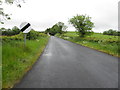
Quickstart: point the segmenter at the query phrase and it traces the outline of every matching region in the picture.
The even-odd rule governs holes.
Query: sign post
[[[21,30],[24,34],[24,46],[26,46],[26,37],[28,32],[30,32],[31,28],[32,30],[30,23],[24,22],[22,24],[21,22],[20,28]]]
[[[24,37],[24,46],[26,46],[26,38],[27,34],[25,32]]]

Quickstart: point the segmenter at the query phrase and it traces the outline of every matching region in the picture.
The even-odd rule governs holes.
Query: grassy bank
[[[26,43],[26,47],[24,47],[24,45],[23,41],[13,40],[11,40],[8,44],[7,42],[3,43],[2,48],[2,87],[5,88],[9,88],[13,87],[14,84],[18,82],[19,82],[19,81],[27,71],[31,69],[32,66],[36,61],[39,57],[46,45],[48,41],[49,37],[47,36],[45,37],[39,37],[38,39],[34,40],[27,40]]]
[[[120,57],[120,50],[118,46],[120,46],[120,42],[118,38],[120,38],[119,36],[115,36],[105,35],[98,33],[94,33],[93,35],[82,38],[77,35],[76,32],[67,32],[67,33],[61,36],[57,35],[59,37],[72,42],[85,46],[98,50],[114,56]]]
[[[1,37],[0,40],[0,90],[2,89],[2,48]]]

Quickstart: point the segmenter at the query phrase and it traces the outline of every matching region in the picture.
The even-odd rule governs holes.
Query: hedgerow
[[[24,40],[24,34],[21,32],[20,34],[11,36],[1,36],[3,44],[5,42],[9,42],[15,40],[20,41]],[[38,32],[33,30],[31,30],[27,35],[27,39],[30,40],[34,40],[40,37],[46,37],[47,35],[43,33]]]

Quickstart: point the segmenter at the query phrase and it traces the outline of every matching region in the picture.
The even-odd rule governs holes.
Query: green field
[[[23,40],[15,40],[17,39],[13,40],[9,39],[8,40],[4,39],[2,46],[2,88],[10,88],[14,86],[14,84],[19,82],[19,81],[27,71],[31,69],[33,64],[34,64],[39,57],[46,45],[48,41],[49,37],[46,35],[47,36],[42,36],[34,40],[27,40],[26,42],[26,46],[24,46],[24,44]],[[12,38],[11,36],[10,38]]]
[[[75,43],[85,46],[98,50],[106,53],[111,55],[120,57],[120,51],[118,46],[120,45],[120,41],[119,40],[120,36],[116,36],[104,35],[100,33],[94,33],[93,35],[87,36],[83,38],[79,37],[80,36],[75,33],[77,32],[69,32],[65,33],[65,34],[61,36],[57,35],[58,36],[61,38],[66,39],[64,40],[68,40]]]

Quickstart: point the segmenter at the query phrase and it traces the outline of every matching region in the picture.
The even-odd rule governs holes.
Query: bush
[[[47,37],[47,34],[41,33],[38,34],[42,37]]]
[[[48,36],[46,34],[32,30],[27,34],[27,39],[32,40],[34,40],[41,36],[42,37]]]
[[[32,40],[37,39],[39,35],[39,33],[33,30],[31,30],[27,35],[27,39]]]
[[[12,36],[1,36],[3,44],[5,42],[12,42],[10,41],[15,40],[19,41],[24,40],[24,34],[21,32],[20,34]],[[47,35],[43,33],[32,30],[27,34],[27,37],[26,38],[30,40],[34,40],[39,38],[40,37],[47,37]]]
[[[10,42],[12,40],[21,40],[19,41],[23,40],[23,33],[20,33],[20,34],[12,36],[2,36],[2,42]]]

